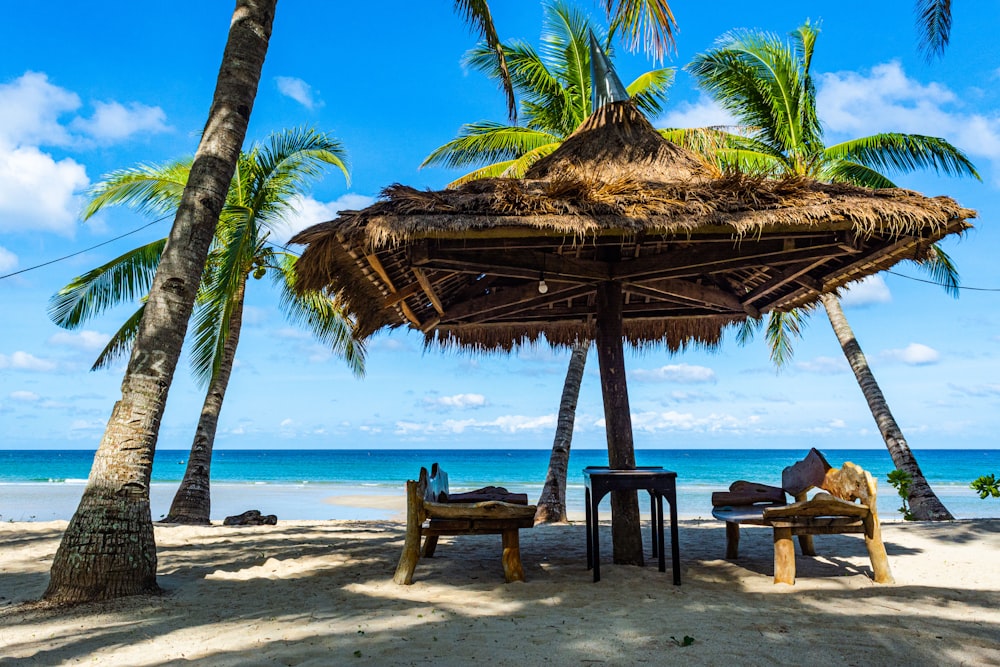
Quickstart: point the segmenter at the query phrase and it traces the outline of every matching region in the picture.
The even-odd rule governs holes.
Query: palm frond
[[[952,23],[951,0],[917,0],[915,4],[915,11],[917,16],[916,25],[918,36],[918,46],[928,61],[943,54],[949,42]]]
[[[881,173],[867,166],[847,160],[828,160],[822,167],[818,177],[822,180],[829,182],[842,182],[874,189],[894,188],[898,186]]]
[[[560,141],[560,137],[528,128],[504,125],[490,121],[481,121],[462,126],[459,137],[438,148],[425,159],[420,167],[441,165],[453,168],[515,159],[540,147],[551,143]]]
[[[800,337],[802,328],[806,321],[806,310],[796,309],[787,312],[771,311],[768,318],[766,330],[766,338],[770,351],[770,356],[776,367],[781,368],[790,361],[793,355],[793,339]]]
[[[118,170],[106,175],[86,191],[87,202],[80,214],[85,221],[106,207],[120,205],[129,207],[144,215],[159,216],[174,213],[179,205],[190,170],[191,160],[187,159],[163,165],[143,164],[133,168]]]
[[[605,0],[604,4],[611,25],[610,34],[615,36],[620,30],[629,49],[634,51],[642,46],[657,59],[661,60],[675,45],[674,34],[677,28],[676,21],[666,0]]]
[[[827,160],[850,160],[879,171],[907,173],[920,169],[929,169],[951,176],[970,176],[982,180],[974,165],[962,151],[943,139],[921,135],[898,133],[882,133],[836,144],[825,149],[824,155]]]
[[[655,117],[662,113],[667,100],[667,89],[673,84],[675,73],[672,68],[665,68],[648,71],[642,74],[626,87],[629,95],[635,102],[638,108],[648,117]]]
[[[356,336],[355,326],[344,307],[336,301],[319,292],[309,292],[299,295],[294,288],[295,273],[294,266],[297,258],[286,253],[282,257],[282,269],[279,274],[285,287],[281,290],[280,305],[291,323],[306,326],[320,342],[329,346],[333,352],[344,360],[356,377],[364,377],[366,350],[364,341]]]
[[[138,332],[139,327],[145,308],[145,299],[137,310],[132,314],[112,337],[99,354],[90,370],[94,371],[110,367],[115,361],[127,357],[131,352],[132,346]]]
[[[921,260],[917,260],[917,264],[931,280],[942,286],[946,293],[954,298],[959,298],[961,282],[957,267],[952,259],[939,244],[933,244],[929,250],[927,257]]]
[[[117,305],[137,300],[145,296],[150,289],[166,239],[161,239],[130,251],[74,279],[50,298],[47,310],[50,319],[59,326],[69,329],[77,328],[90,319]]]
[[[497,69],[500,74],[499,78],[506,97],[508,116],[512,123],[517,120],[517,105],[513,86],[509,75],[504,51],[493,21],[487,0],[455,0],[455,11],[463,15],[463,19],[478,35],[484,39],[491,50]]]

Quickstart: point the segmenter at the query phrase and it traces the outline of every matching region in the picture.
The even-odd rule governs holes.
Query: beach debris
[[[224,520],[223,525],[229,526],[238,525],[277,525],[277,515],[262,515],[259,510],[249,510],[241,514],[227,517]]]

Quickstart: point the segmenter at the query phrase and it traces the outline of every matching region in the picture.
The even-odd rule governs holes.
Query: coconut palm
[[[548,523],[567,523],[566,498],[566,486],[570,451],[578,399],[588,353],[591,345],[590,340],[577,342],[573,347],[558,411],[557,427],[554,439],[545,481],[537,506],[535,517],[535,524]]]
[[[590,58],[590,33],[598,30],[583,13],[558,0],[545,6],[540,51],[522,41],[511,41],[502,46],[513,87],[522,100],[521,126],[485,120],[463,126],[458,137],[436,149],[425,160],[421,166],[442,166],[460,168],[483,165],[450,184],[454,186],[475,179],[500,176],[519,178],[539,159],[555,150],[593,111]],[[666,91],[674,77],[671,69],[655,69],[640,75],[627,89],[643,112],[654,115],[660,112],[666,100]],[[500,80],[503,75],[488,44],[482,43],[467,54],[466,64],[494,79]]]
[[[43,597],[52,602],[71,603],[157,592],[155,544],[149,504],[149,483],[158,430],[215,229],[245,135],[271,33],[276,0],[237,0],[208,118],[176,216],[153,282],[122,384],[120,399],[116,402],[97,451],[85,491],[61,541],[50,570],[50,582]]]
[[[210,515],[210,464],[219,416],[232,369],[241,330],[247,279],[271,275],[281,291],[281,305],[292,320],[310,326],[317,336],[344,357],[356,375],[364,372],[364,347],[353,337],[352,324],[339,306],[321,294],[297,295],[293,288],[295,256],[271,248],[266,242],[273,225],[281,221],[306,183],[320,176],[325,166],[336,166],[347,176],[345,149],[335,138],[310,130],[301,129],[272,134],[267,145],[255,145],[241,155],[222,211],[193,316],[192,368],[197,379],[209,386],[184,475],[165,522],[208,524]],[[134,250],[75,279],[52,298],[49,315],[59,326],[74,329],[111,307],[143,297],[137,310],[122,326],[99,355],[93,369],[104,367],[129,351],[145,306],[145,290],[149,288],[166,240],[160,240]],[[191,170],[190,159],[159,166],[144,165],[112,173],[93,187],[83,216],[85,220],[108,206],[125,205],[151,215],[167,214],[176,208]]]
[[[801,175],[824,181],[845,182],[872,188],[896,187],[884,172],[904,173],[924,168],[951,175],[980,176],[966,156],[945,140],[923,135],[884,133],[825,146],[816,107],[816,97],[810,70],[818,29],[807,22],[792,33],[790,43],[771,33],[738,30],[721,37],[715,49],[699,55],[687,66],[700,85],[743,124],[739,134],[721,132],[708,153],[722,169],[737,168],[774,176]],[[914,516],[920,520],[953,518],[929,486],[891,413],[834,294],[822,299],[843,350],[866,397],[896,467],[911,474],[913,481],[910,498]],[[798,333],[804,313],[772,313],[767,329],[774,359],[780,363],[790,355],[789,336]],[[947,255],[935,245],[921,261],[922,265],[957,294],[957,273]]]
[[[610,32],[612,36],[621,31],[626,44],[632,51],[642,46],[656,58],[661,59],[674,45],[675,20],[668,3],[663,0],[601,0],[611,27]],[[466,22],[484,39],[486,55],[492,60],[499,75],[498,79],[504,90],[510,119],[516,120],[515,88],[508,67],[506,53],[501,44],[486,0],[455,0],[454,7],[456,12],[463,14]]]

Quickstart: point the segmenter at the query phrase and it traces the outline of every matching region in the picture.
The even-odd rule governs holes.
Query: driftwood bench
[[[507,582],[524,580],[519,545],[519,529],[533,527],[536,506],[527,504],[527,494],[508,493],[503,487],[488,487],[464,494],[449,494],[447,473],[434,463],[429,476],[426,468],[421,468],[419,479],[406,481],[407,505],[407,525],[404,547],[394,577],[396,584],[411,584],[414,571],[420,557],[433,557],[440,535],[500,534],[502,541],[501,561]],[[422,551],[420,544],[422,536],[424,540]]]
[[[876,482],[868,472],[848,461],[839,469],[833,469],[818,450],[812,449],[804,459],[782,470],[782,487],[776,487],[744,481],[733,482],[728,491],[712,494],[713,516],[726,522],[726,559],[736,559],[738,554],[740,524],[767,526],[774,530],[774,583],[795,584],[795,557],[792,536],[798,536],[802,555],[816,556],[812,536],[824,534],[863,533],[876,583],[892,583],[893,579],[881,535],[876,506]],[[823,490],[810,499],[806,493],[814,487]],[[794,503],[787,503],[786,493],[794,498]]]

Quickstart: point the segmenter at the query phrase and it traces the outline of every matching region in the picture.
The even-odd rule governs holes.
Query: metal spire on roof
[[[631,97],[617,75],[612,64],[591,30],[590,35],[590,45],[593,103],[592,107],[594,112],[608,103],[626,101]]]

